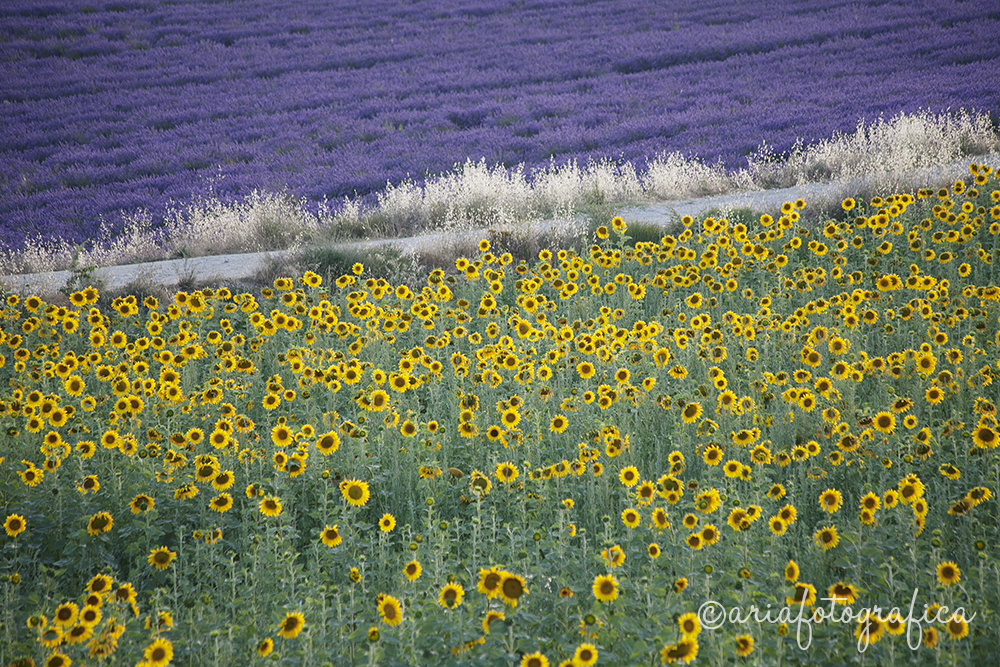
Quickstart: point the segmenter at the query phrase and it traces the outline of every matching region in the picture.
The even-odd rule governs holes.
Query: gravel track
[[[824,183],[810,183],[787,188],[726,194],[625,208],[619,213],[627,223],[639,223],[667,227],[686,215],[694,216],[713,209],[724,211],[745,208],[760,212],[774,212],[785,202],[801,198],[808,203],[837,202],[875,184],[873,179],[854,179]],[[98,268],[93,271],[92,280],[115,292],[133,283],[148,282],[170,288],[185,282],[208,283],[246,280],[266,269],[272,264],[287,259],[294,251],[279,250],[265,252],[186,258]],[[488,231],[524,231],[524,227],[492,227],[465,231],[433,233],[413,237],[393,239],[377,239],[334,245],[336,250],[364,250],[391,246],[404,254],[437,253],[450,248],[460,248],[476,242]],[[69,270],[42,273],[0,276],[0,288],[13,293],[51,295],[62,289],[73,276]],[[907,178],[912,182],[933,183],[967,174],[968,165],[973,161],[1000,169],[1000,153],[987,156],[969,157],[938,167],[915,171]],[[585,228],[585,220],[581,217],[531,222],[526,226],[528,233],[537,238],[568,234]]]

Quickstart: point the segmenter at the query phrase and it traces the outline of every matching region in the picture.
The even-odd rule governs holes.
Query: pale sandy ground
[[[730,211],[739,208],[774,214],[784,202],[802,199],[809,203],[836,202],[853,195],[869,184],[863,178],[855,180],[805,184],[790,188],[745,192],[643,205],[624,209],[620,214],[626,222],[670,226],[686,215],[696,216],[710,210]],[[289,255],[289,251],[266,252],[190,258],[99,268],[92,273],[93,281],[113,291],[141,281],[173,288],[181,282],[208,283],[246,280]],[[449,247],[462,247],[480,240],[488,230],[478,229],[462,232],[434,233],[399,239],[380,239],[343,244],[334,248],[347,249],[363,249],[392,246],[404,253],[437,253]],[[50,295],[66,285],[71,276],[69,270],[44,273],[0,276],[0,287],[12,293]],[[914,172],[908,181],[928,185],[968,175],[968,164],[973,161],[1000,169],[1000,154],[962,159],[948,165]],[[584,229],[584,219],[578,218],[532,222],[517,231],[525,231],[538,238]]]

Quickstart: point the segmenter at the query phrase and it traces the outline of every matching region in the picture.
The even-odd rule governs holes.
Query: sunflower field
[[[993,664],[997,661],[1000,594],[996,375],[1000,375],[1000,185],[991,169],[977,164],[952,187],[844,203],[833,219],[812,218],[801,199],[757,219],[685,218],[657,242],[633,241],[621,217],[601,227],[575,251],[553,247],[522,261],[483,240],[477,254],[399,285],[360,263],[344,276],[304,274],[252,293],[215,286],[162,298],[125,296],[106,301],[91,287],[52,304],[32,295],[4,295],[0,339],[0,589],[0,657],[4,665],[401,665],[917,664]]]

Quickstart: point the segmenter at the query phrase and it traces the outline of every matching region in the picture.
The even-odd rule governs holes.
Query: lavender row
[[[737,169],[765,140],[778,151],[853,129],[860,118],[963,107],[996,113],[1000,104],[1000,11],[960,4],[855,2],[705,2],[684,10],[648,0],[609,2],[394,2],[350,3],[253,1],[236,3],[75,2],[43,3],[13,0],[0,9],[0,243],[16,249],[27,235],[57,236],[77,243],[93,237],[102,220],[113,226],[125,215],[145,208],[156,219],[172,203],[203,196],[238,199],[254,189],[287,190],[312,201],[375,193],[388,183],[444,172],[468,158],[513,167],[607,158],[641,164],[658,153],[678,151]]]

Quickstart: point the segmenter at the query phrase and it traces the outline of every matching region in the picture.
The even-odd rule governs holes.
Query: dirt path
[[[824,183],[811,183],[789,188],[744,192],[630,207],[622,210],[621,215],[627,222],[666,226],[686,215],[695,216],[711,209],[730,210],[741,208],[773,213],[785,202],[801,198],[808,203],[823,201],[840,201],[872,185],[874,178]],[[92,280],[103,284],[106,289],[119,290],[136,282],[148,282],[172,288],[183,282],[206,283],[245,280],[266,269],[271,263],[285,259],[291,251],[265,252],[190,258],[100,268],[93,271]],[[337,245],[334,249],[363,250],[378,247],[393,247],[405,254],[437,252],[450,247],[458,248],[479,241],[489,229],[485,228],[460,232],[433,233],[401,239],[377,239]],[[68,271],[0,276],[0,287],[12,293],[50,295],[64,287],[73,275]],[[973,161],[1000,168],[1000,154],[962,159],[944,166],[921,170],[911,174],[910,181],[929,184],[967,174],[968,164]],[[583,229],[585,222],[582,217],[530,222],[527,231],[537,237],[570,233],[574,228]]]

